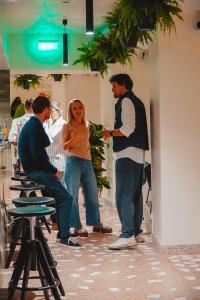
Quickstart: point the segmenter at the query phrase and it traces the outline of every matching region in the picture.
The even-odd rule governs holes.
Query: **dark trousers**
[[[27,174],[29,178],[38,183],[45,185],[44,195],[47,195],[54,198],[55,200],[56,209],[57,221],[58,221],[59,231],[61,235],[61,237],[69,237],[70,235],[70,230],[69,223],[71,212],[72,202],[73,198],[72,197],[64,187],[60,181],[55,177],[55,175],[49,172],[41,171],[35,171]]]
[[[121,158],[116,160],[115,168],[116,176],[116,202],[118,213],[122,226],[121,233],[120,237],[124,238],[128,238],[134,235],[137,235],[142,232],[140,227],[142,222],[143,214],[143,201],[142,192],[143,170],[143,164],[136,163],[136,162],[128,158]]]

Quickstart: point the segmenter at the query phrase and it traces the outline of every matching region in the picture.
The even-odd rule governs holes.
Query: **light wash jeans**
[[[124,238],[128,238],[134,235],[137,235],[142,232],[141,227],[142,220],[143,216],[143,201],[142,192],[143,170],[143,164],[136,163],[136,162],[128,158],[121,158],[116,160],[115,166],[116,182],[116,203],[119,217],[122,225],[120,237]]]
[[[80,218],[79,206],[78,201],[78,194],[81,183],[84,193],[85,204],[86,212],[86,224],[90,226],[97,225],[100,221],[100,216],[98,200],[98,193],[95,175],[94,172],[92,162],[91,160],[87,160],[74,156],[69,156],[66,160],[65,177],[65,181],[67,189],[73,197],[72,210],[71,209],[70,227],[78,228],[82,226]]]
[[[28,177],[34,181],[41,184],[45,185],[46,190],[42,191],[43,196],[47,196],[55,198],[55,202],[57,219],[58,223],[59,231],[59,235],[61,235],[61,237],[69,237],[70,235],[70,228],[69,223],[72,204],[72,198],[71,196],[61,182],[61,181],[57,180],[54,174],[51,173],[46,171],[33,171],[35,172],[31,172],[27,173]]]

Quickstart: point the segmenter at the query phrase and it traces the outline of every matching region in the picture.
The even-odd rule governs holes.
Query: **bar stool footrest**
[[[14,288],[18,290],[29,291],[42,291],[50,289],[55,288],[60,284],[60,281],[58,279],[54,278],[54,283],[53,285],[49,285],[40,287],[27,287],[25,288],[17,286],[17,287],[12,284],[12,282],[9,283],[9,288]],[[29,276],[29,279],[40,279],[38,280],[42,279],[46,280],[47,278],[43,276],[44,277],[36,276]],[[22,281],[23,279],[24,278],[20,278],[19,281]]]

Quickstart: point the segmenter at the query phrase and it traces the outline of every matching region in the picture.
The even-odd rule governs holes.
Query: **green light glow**
[[[25,43],[26,50],[30,57],[37,62],[45,65],[49,65],[49,66],[61,60],[62,58],[62,49],[63,51],[61,35],[60,37],[58,34],[58,38],[57,41],[52,41],[52,39],[48,37],[48,34],[46,34],[46,41],[38,41],[38,35],[36,34],[34,35],[30,35],[26,36]],[[43,43],[40,46],[39,48],[39,43]]]

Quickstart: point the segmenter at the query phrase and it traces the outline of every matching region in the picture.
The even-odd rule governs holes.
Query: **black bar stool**
[[[41,184],[36,184],[38,183],[32,182],[33,181],[27,183],[25,180],[21,185],[13,185],[9,187],[11,189],[9,190],[18,191],[20,192],[20,197],[28,197],[31,192],[32,195],[30,196],[36,196],[36,191],[40,191],[45,189],[45,186]]]
[[[45,186],[41,184],[36,183],[32,181],[25,176],[14,176],[10,178],[14,180],[21,181],[21,185],[14,185],[9,187],[10,189],[11,190],[20,191],[20,193],[19,197],[37,197],[36,191],[41,191],[45,189]],[[43,216],[42,221],[45,225],[49,233],[51,233],[51,231],[48,222],[47,223],[45,216],[44,218]],[[23,206],[25,205],[20,205]]]
[[[11,237],[10,248],[5,267],[9,268],[11,262],[17,245],[18,245],[22,244],[17,241],[19,241],[21,237],[25,236],[27,224],[27,220],[23,218],[18,218],[20,219],[14,220],[14,221],[11,232]],[[16,205],[17,207],[21,207],[33,205],[39,206],[44,205],[49,205],[54,203],[55,202],[54,198],[48,197],[21,197],[12,200],[12,203]],[[42,220],[45,224],[49,233],[50,233],[50,229],[48,230],[49,227],[47,222],[45,216],[42,216],[38,219]]]
[[[22,183],[26,182],[30,182],[33,180],[29,179],[25,174],[23,175],[19,175],[13,176],[12,175],[11,180],[16,181],[20,181]]]
[[[19,207],[9,210],[8,213],[16,218],[19,217],[28,219],[30,226],[29,239],[27,238],[22,240],[22,245],[16,262],[14,268],[12,276],[9,284],[8,293],[8,300],[12,300],[14,293],[16,289],[21,290],[21,295],[20,300],[26,300],[25,296],[27,291],[43,291],[44,293],[45,299],[50,300],[48,292],[50,288],[55,300],[61,300],[59,293],[57,288],[59,284],[59,279],[55,277],[49,263],[44,249],[42,243],[39,238],[36,223],[36,219],[41,216],[50,215],[55,212],[55,208],[47,207],[27,206],[25,207]],[[42,286],[40,287],[28,287],[28,279],[40,279]],[[30,276],[30,271],[38,271],[39,276]],[[18,286],[19,281],[22,281],[22,286]],[[22,278],[20,276],[23,274]]]

